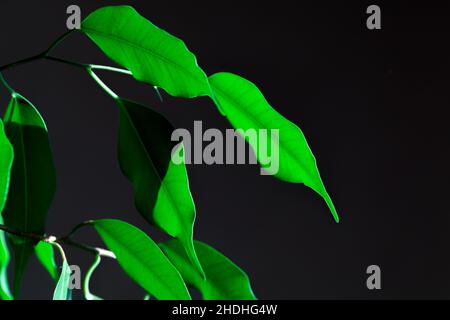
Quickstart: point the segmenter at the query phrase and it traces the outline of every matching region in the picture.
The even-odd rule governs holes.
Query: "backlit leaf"
[[[210,77],[210,83],[216,97],[220,104],[220,109],[235,128],[244,130],[253,129],[257,130],[264,129],[268,130],[267,148],[272,151],[271,144],[277,145],[279,150],[279,160],[275,165],[272,174],[284,181],[295,183],[302,183],[314,190],[325,200],[334,218],[338,222],[339,218],[333,203],[323,183],[318,170],[315,157],[309,147],[305,137],[300,128],[285,118],[270,106],[260,91],[254,84],[247,80],[231,73],[217,73]],[[273,164],[268,163],[256,142],[246,136],[246,141],[250,143],[260,163],[266,169]],[[279,131],[272,138],[270,129],[275,129]]]
[[[59,273],[57,265],[55,261],[54,250],[53,246],[49,243],[44,241],[40,241],[35,247],[36,256],[42,265],[47,271],[50,275],[53,280],[57,281],[59,277]]]
[[[176,164],[171,160],[172,151],[179,143],[171,141],[171,136],[175,128],[163,116],[149,108],[126,100],[118,100],[120,107],[120,116],[118,154],[121,170],[134,186],[136,207],[144,218],[148,221],[182,242],[190,259],[200,274],[204,274],[193,247],[193,227],[195,219],[195,206],[190,191],[186,168],[184,163]],[[177,147],[182,149],[182,143]]]
[[[199,241],[194,241],[195,246],[198,256],[206,275],[206,280],[203,280],[193,269],[189,262],[181,244],[177,240],[173,240],[160,244],[161,248],[181,274],[186,283],[200,291],[205,300],[252,300],[256,299],[251,288],[249,279],[245,272],[243,271],[230,260],[222,254],[211,247]]]
[[[140,15],[131,6],[111,6],[101,8],[90,14],[82,23],[81,30],[91,38],[102,50],[106,55],[117,63],[131,71],[133,75],[137,80],[162,88],[172,96],[185,97],[209,96],[211,92],[206,75],[198,66],[195,57],[187,48],[184,42],[157,27]]]
[[[4,118],[5,131],[14,149],[14,159],[11,174],[10,190],[3,215],[6,224],[11,228],[25,232],[40,234],[44,234],[47,214],[56,189],[56,176],[46,126],[41,116],[34,106],[26,99],[14,92]],[[33,250],[34,243],[27,241],[21,241],[16,237],[11,237],[11,242],[15,257],[14,295],[18,297],[22,276]]]
[[[142,231],[135,227],[125,222],[118,220],[107,219],[94,221],[93,224],[106,245],[115,255],[118,262],[126,273],[137,283],[150,294],[160,300],[189,300],[190,296],[185,284],[180,274],[163,253],[156,243]]]

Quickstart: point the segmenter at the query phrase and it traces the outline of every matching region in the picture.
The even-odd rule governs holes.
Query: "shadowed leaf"
[[[195,206],[190,191],[185,163],[175,164],[171,159],[172,150],[179,144],[170,140],[174,128],[163,116],[149,108],[126,100],[118,100],[120,107],[120,118],[118,156],[122,171],[132,184],[135,192],[135,203],[138,210],[146,220],[181,241],[190,259],[200,274],[204,274],[193,247],[193,227],[195,219]],[[180,143],[177,148],[183,148]]]
[[[10,190],[3,215],[6,224],[15,230],[44,235],[45,229],[46,217],[56,189],[56,177],[46,125],[40,114],[30,102],[14,92],[4,118],[5,131],[14,149],[14,159],[11,174]],[[18,296],[22,277],[27,265],[28,260],[33,251],[33,243],[26,241],[21,241],[16,237],[10,237],[15,257],[14,295]]]

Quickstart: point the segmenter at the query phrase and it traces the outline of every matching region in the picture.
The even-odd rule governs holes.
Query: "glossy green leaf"
[[[195,219],[195,206],[190,191],[185,163],[175,164],[171,159],[172,150],[177,147],[182,148],[182,144],[171,141],[171,136],[175,128],[163,116],[149,108],[126,100],[118,100],[120,107],[120,115],[118,153],[119,160],[122,171],[132,184],[135,192],[135,205],[144,218],[170,235],[179,239],[183,244],[193,265],[197,268],[198,272],[203,275],[203,271],[196,255],[193,243],[193,227]]]
[[[70,267],[68,263],[62,248],[58,245],[56,244],[60,250],[63,262],[63,263],[60,276],[55,289],[54,291],[53,300],[71,300],[71,291],[69,287],[70,283],[71,272]]]
[[[140,15],[131,6],[111,6],[101,8],[90,14],[82,23],[81,30],[91,38],[102,50],[106,55],[117,63],[131,71],[133,75],[137,80],[162,88],[173,96],[186,97],[209,96],[211,92],[206,75],[198,66],[195,57],[187,48],[184,42],[157,27]]]
[[[14,156],[13,148],[7,137],[4,129],[4,125],[2,120],[0,118],[0,214],[2,213],[6,202],[9,188],[10,178],[10,174]]]
[[[56,189],[56,175],[46,126],[41,116],[34,106],[26,99],[14,92],[4,118],[5,131],[14,149],[14,159],[11,174],[10,190],[3,215],[6,224],[13,229],[38,234],[44,234],[47,214]],[[11,242],[15,257],[14,296],[18,295],[22,277],[27,265],[29,258],[33,252],[34,244],[28,241],[22,241],[15,237],[11,237]]]
[[[2,216],[2,212],[6,201],[9,187],[10,173],[13,161],[13,148],[5,134],[3,122],[0,118],[0,224],[4,223]],[[10,258],[9,250],[6,242],[5,233],[0,230],[0,300],[8,300],[12,299],[12,295],[10,292],[7,274],[7,269],[9,264]]]
[[[185,284],[180,274],[163,253],[155,242],[142,231],[135,227],[125,222],[118,220],[107,219],[94,221],[93,224],[106,245],[116,256],[118,262],[126,273],[137,283],[150,294],[160,300],[189,300],[190,296]]]
[[[57,281],[59,277],[59,271],[55,260],[53,244],[52,246],[50,243],[44,241],[40,241],[35,247],[36,256],[38,260],[47,271],[53,280]]]
[[[95,260],[91,267],[87,271],[83,285],[84,296],[86,300],[103,300],[103,299],[91,293],[90,290],[89,286],[92,275],[101,262],[101,257],[100,255],[96,255]]]
[[[256,299],[251,288],[249,279],[247,274],[221,253],[206,244],[199,241],[194,241],[195,246],[197,253],[206,275],[206,280],[204,280],[193,270],[181,245],[178,240],[173,240],[160,244],[161,248],[181,274],[184,280],[191,286],[199,290],[205,300],[252,300]]]
[[[319,173],[315,158],[309,147],[305,137],[300,128],[285,118],[270,106],[258,88],[249,81],[231,73],[217,73],[209,78],[211,86],[220,105],[221,110],[235,128],[244,130],[253,129],[257,130],[264,129],[269,130],[274,129],[279,131],[273,138],[268,131],[267,147],[269,150],[272,143],[278,146],[279,153],[278,170],[273,172],[276,177],[284,181],[295,183],[302,183],[311,188],[324,198],[336,222],[340,221],[332,200],[326,190]],[[255,151],[257,158],[264,169],[268,164],[261,153],[257,151],[259,146],[247,136],[245,138]]]

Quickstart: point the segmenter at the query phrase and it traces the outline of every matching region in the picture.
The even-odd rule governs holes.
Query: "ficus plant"
[[[186,163],[175,163],[171,159],[172,150],[179,150],[183,155],[183,144],[170,140],[174,128],[166,118],[148,106],[120,97],[105,84],[96,72],[102,70],[120,73],[152,86],[159,95],[161,90],[172,96],[184,98],[209,97],[220,113],[237,129],[278,129],[279,169],[274,177],[290,183],[302,183],[315,191],[324,199],[336,222],[339,217],[321,179],[315,159],[301,130],[271,107],[257,87],[251,82],[235,74],[222,72],[207,76],[183,41],[157,27],[140,15],[131,6],[111,6],[101,8],[90,14],[82,23],[80,29],[71,30],[60,37],[43,53],[0,67],[0,80],[10,94],[10,102],[0,124],[0,299],[19,299],[22,279],[30,257],[34,254],[55,281],[54,300],[70,300],[70,270],[64,247],[73,246],[93,255],[93,263],[84,276],[84,297],[88,300],[100,300],[89,289],[89,281],[102,258],[115,259],[127,275],[144,289],[153,299],[191,299],[188,287],[198,290],[204,299],[255,299],[248,276],[228,258],[207,244],[194,240],[193,233],[196,210],[189,186]],[[119,108],[118,159],[122,173],[134,187],[135,207],[148,223],[171,236],[173,240],[157,244],[145,232],[126,222],[112,218],[82,222],[66,236],[55,237],[45,228],[47,214],[56,190],[56,174],[46,125],[36,106],[8,84],[1,72],[35,60],[49,60],[70,65],[85,70],[99,86],[109,95]],[[80,63],[53,56],[52,51],[74,32],[81,32],[94,42],[119,67]],[[76,240],[74,235],[82,228],[93,228],[104,242],[105,248],[97,248]],[[14,279],[10,288],[7,269],[10,262],[10,250],[14,257]],[[56,266],[55,251],[61,256],[62,267]],[[257,159],[264,168],[264,164],[256,153]]]

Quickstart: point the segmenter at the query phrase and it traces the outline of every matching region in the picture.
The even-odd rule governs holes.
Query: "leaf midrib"
[[[82,30],[96,34],[110,39],[119,41],[124,43],[136,49],[140,49],[160,60],[167,63],[173,65],[177,69],[183,70],[185,74],[189,75],[191,78],[200,83],[199,79],[196,74],[195,74],[190,70],[186,67],[182,65],[177,63],[173,60],[167,58],[163,56],[155,51],[143,46],[130,41],[120,36],[109,34],[105,32],[94,29],[90,27],[82,26]],[[196,65],[198,67],[199,71],[203,73],[199,66],[195,62],[196,61],[195,57],[192,57],[193,54],[185,47],[188,54],[193,58]],[[207,83],[207,78],[205,74],[205,83]]]
[[[257,124],[260,128],[264,128],[265,126],[260,120],[247,111],[245,107],[243,108],[236,109],[246,117]],[[213,86],[215,91],[220,93],[218,94],[223,96],[223,98],[237,105],[241,106],[242,104],[238,101],[232,96],[228,94],[224,91],[216,86]],[[291,148],[282,147],[286,150],[290,157],[292,159],[296,162],[302,167],[304,172],[308,175],[311,180],[314,180],[314,177],[310,174],[309,170],[307,170],[301,161],[295,161],[296,157],[295,156],[290,149]],[[277,144],[280,145],[285,145],[281,141]],[[269,106],[274,112],[273,108],[269,105]],[[230,122],[232,121],[229,118]],[[285,120],[284,117],[283,120]]]
[[[111,239],[122,249],[121,251],[129,252],[127,253],[132,256],[144,269],[151,271],[152,274],[156,276],[162,286],[164,287],[175,296],[177,296],[177,294],[172,291],[170,286],[164,283],[161,279],[159,275],[158,275],[154,272],[142,262],[139,256],[134,252],[128,249],[129,247],[121,241],[114,237],[115,236],[106,230],[108,229],[100,227],[104,233],[106,233],[109,237]],[[118,256],[118,255],[115,251],[114,253]]]

